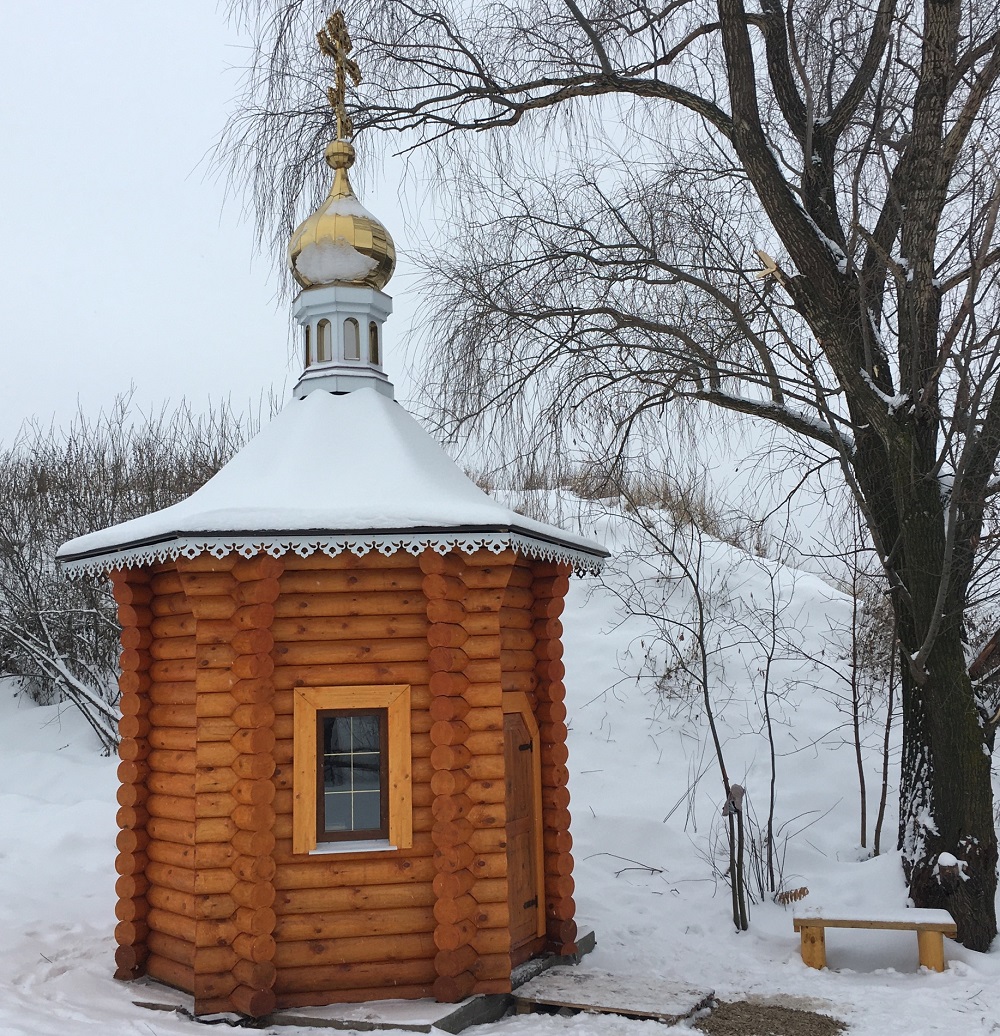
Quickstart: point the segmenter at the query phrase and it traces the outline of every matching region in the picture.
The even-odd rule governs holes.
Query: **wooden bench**
[[[942,973],[945,969],[943,936],[956,937],[957,927],[948,911],[933,909],[903,909],[891,913],[855,917],[840,915],[830,917],[809,915],[793,917],[794,930],[801,933],[801,953],[803,962],[810,967],[820,969],[826,967],[825,928],[848,928],[916,931],[920,966]]]

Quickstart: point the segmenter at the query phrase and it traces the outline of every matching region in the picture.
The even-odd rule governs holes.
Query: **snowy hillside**
[[[800,961],[791,910],[769,902],[752,904],[749,932],[733,931],[720,810],[724,795],[701,701],[663,635],[683,654],[693,648],[681,625],[692,615],[691,585],[667,579],[646,559],[617,565],[605,581],[575,580],[564,618],[578,911],[580,923],[595,928],[599,947],[580,967],[666,979],[716,991],[722,999],[760,998],[838,1016],[854,1034],[994,1033],[1000,1014],[1000,954],[977,955],[946,941],[946,974],[917,973],[913,933],[834,932],[828,936],[829,972],[810,971]],[[852,617],[849,599],[816,577],[753,558],[722,543],[700,543],[701,584],[706,591],[712,703],[731,780],[745,786],[758,824],[766,823],[771,764],[762,700],[766,686],[775,748],[775,821],[783,888],[809,888],[806,904],[876,911],[905,906],[905,892],[894,852],[871,860],[859,844],[858,774],[844,700],[842,632]],[[68,707],[36,707],[9,685],[0,685],[0,816],[3,822],[0,869],[0,1035],[67,1036],[151,1032],[161,1036],[203,1031],[188,1019],[132,1005],[134,1000],[165,999],[158,988],[113,981],[115,763],[100,756],[86,724]],[[583,1016],[511,1018],[477,1030],[487,1036],[531,1034],[656,1034],[670,1030],[655,1023]],[[881,777],[881,720],[865,730],[870,840]],[[616,551],[643,550],[625,521],[603,519],[595,533]],[[895,844],[895,803],[890,796],[882,845]],[[650,616],[622,619],[622,598],[643,603]],[[774,615],[781,635],[769,641],[767,617]]]

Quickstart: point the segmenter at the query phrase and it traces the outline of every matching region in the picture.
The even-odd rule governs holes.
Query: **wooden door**
[[[539,900],[537,827],[534,762],[532,740],[524,718],[518,713],[504,714],[507,834],[507,867],[512,956],[521,956],[516,952],[536,938]]]

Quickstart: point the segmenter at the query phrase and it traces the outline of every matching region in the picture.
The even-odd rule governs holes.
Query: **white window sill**
[[[316,847],[310,851],[309,855],[383,852],[396,851],[397,847],[384,840],[360,840],[356,841],[339,841],[318,843]]]

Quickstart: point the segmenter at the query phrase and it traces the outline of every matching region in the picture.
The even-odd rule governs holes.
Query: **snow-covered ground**
[[[647,976],[714,990],[723,999],[757,998],[828,1013],[845,1021],[854,1035],[1000,1032],[1000,951],[981,956],[946,940],[949,969],[942,975],[916,972],[916,940],[912,933],[833,931],[828,936],[829,971],[810,971],[801,962],[790,909],[768,902],[752,906],[749,932],[733,932],[728,888],[720,878],[722,788],[699,702],[680,693],[677,679],[656,690],[668,654],[650,633],[651,619],[620,620],[614,595],[591,580],[577,580],[565,616],[578,917],[597,931],[598,947],[580,968]],[[165,999],[157,988],[113,981],[115,762],[101,757],[84,721],[68,706],[36,707],[8,684],[0,686],[0,1035],[50,1036],[132,1033],[170,1036],[205,1031],[189,1019],[136,1006],[133,1001]],[[732,619],[767,610],[776,599],[787,644],[775,652],[769,680],[776,748],[776,822],[782,829],[784,887],[811,890],[803,904],[876,912],[906,905],[897,855],[872,859],[859,847],[857,771],[842,706],[835,631],[850,619],[849,601],[818,579],[708,543],[705,553],[706,583],[714,585],[713,688],[731,779],[745,785],[758,821],[766,817],[770,762],[760,705],[763,677],[759,643]],[[672,1030],[657,1023],[581,1015],[573,1018],[518,1016],[476,1030],[485,1036],[657,1034]],[[879,730],[868,730],[869,833],[873,824],[880,776]],[[647,583],[645,595],[660,610],[679,619],[690,600],[682,588],[670,595]],[[628,538],[620,524],[604,522],[597,533],[620,548]],[[895,802],[892,798],[883,841],[894,844]],[[651,574],[648,564],[634,562],[625,573],[643,580]]]

